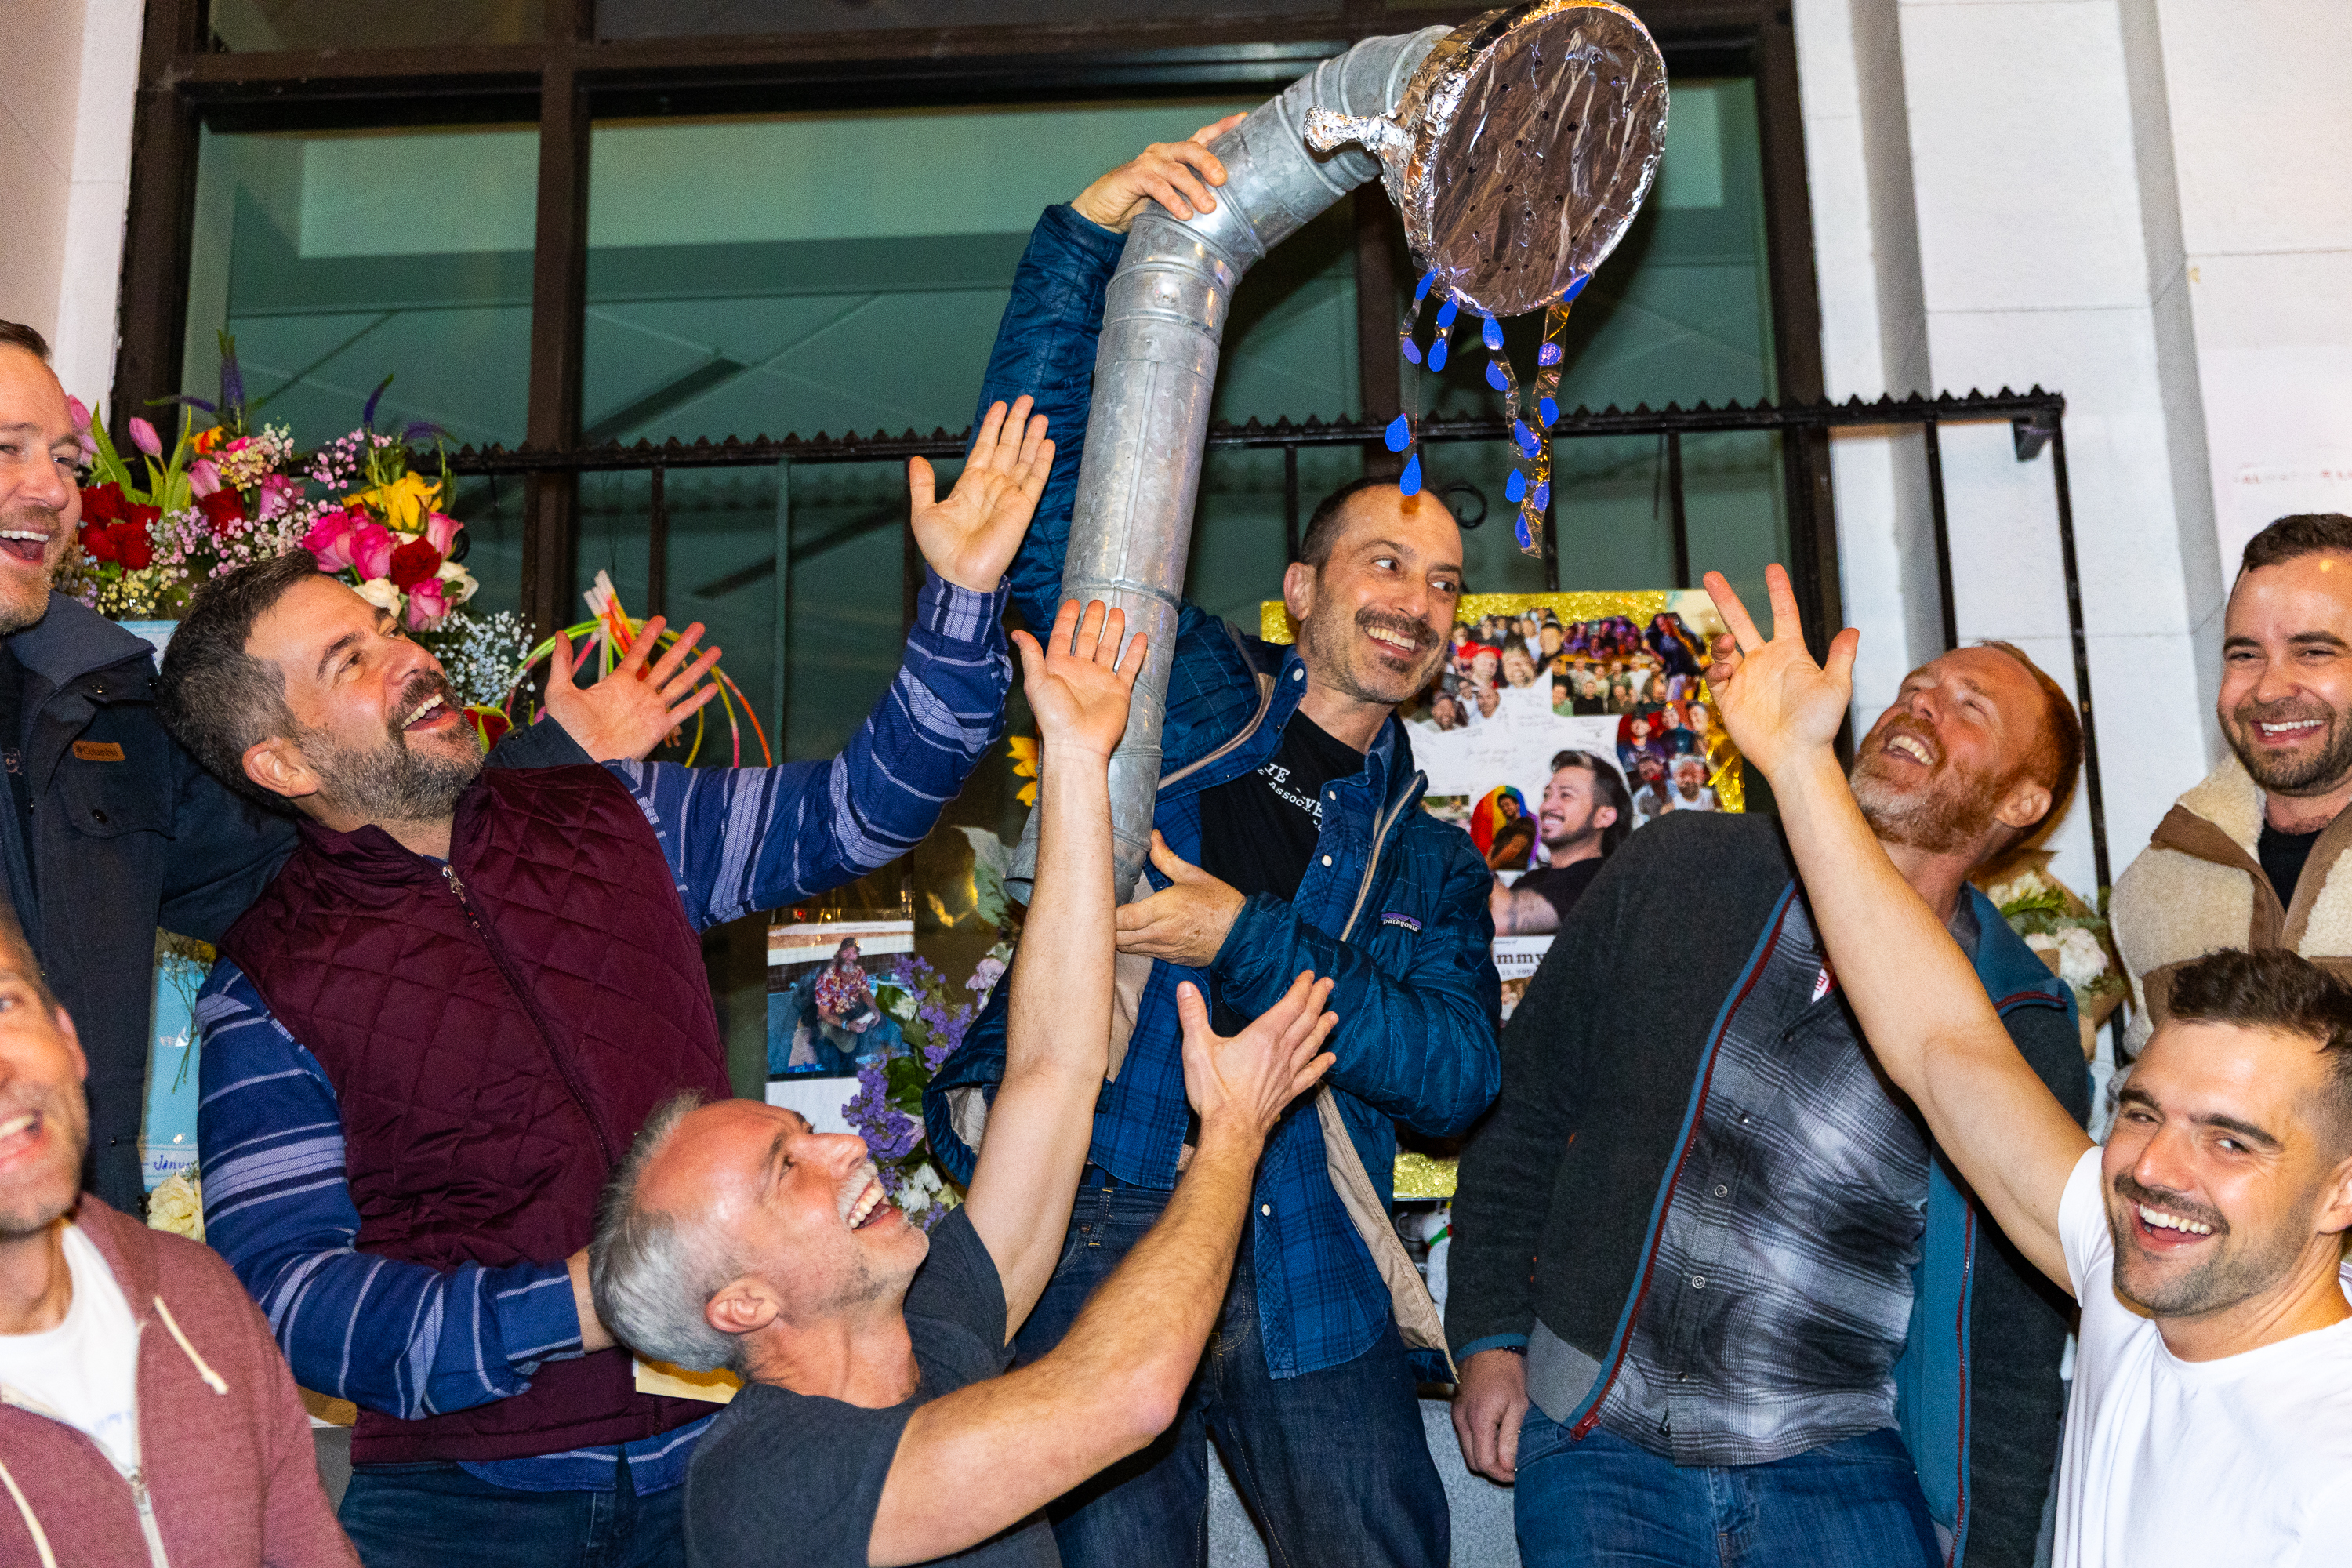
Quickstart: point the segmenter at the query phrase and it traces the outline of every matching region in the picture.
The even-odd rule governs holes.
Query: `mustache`
[[[2216,1237],[2228,1234],[2231,1226],[2219,1212],[2176,1193],[2146,1187],[2126,1173],[2118,1173],[2113,1184],[2113,1190],[2126,1202],[2146,1206],[2210,1226]]]
[[[1927,749],[1934,762],[1939,766],[1945,759],[1945,753],[1932,728],[1905,715],[1898,714],[1883,720],[1868,738],[1874,748],[1881,748],[1896,734],[1906,734],[1918,741]]]
[[[2267,704],[2258,703],[2249,700],[2231,710],[2231,717],[2240,727],[2250,727],[2257,723],[2319,720],[2332,724],[2337,714],[2322,704],[2301,702],[2291,700]]]
[[[1441,641],[1438,632],[1427,621],[1367,607],[1357,614],[1356,622],[1360,628],[1369,631],[1377,629],[1411,638],[1416,651],[1426,651]]]
[[[435,695],[440,696],[445,704],[454,710],[461,707],[453,687],[445,674],[419,669],[403,688],[400,700],[386,726],[395,743],[405,745],[403,717],[415,711],[417,706]]]

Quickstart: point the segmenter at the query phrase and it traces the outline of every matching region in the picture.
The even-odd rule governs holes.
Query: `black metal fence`
[[[1939,429],[1948,424],[2009,422],[2018,461],[2050,458],[2077,701],[2084,731],[2084,785],[2098,887],[2112,884],[2064,446],[2063,394],[2029,391],[1832,403],[1590,410],[1565,415],[1551,429],[1554,441],[1654,435],[1662,441],[1665,500],[1676,588],[1693,586],[1681,448],[1685,436],[1734,431],[1824,432],[1834,429],[1918,427],[1923,435],[1944,647],[1958,646]],[[677,441],[551,450],[466,447],[449,457],[451,472],[465,476],[565,475],[642,471],[649,477],[648,597],[656,609],[666,602],[668,516],[664,479],[669,470],[798,466],[962,457],[970,434],[940,430],[919,434]],[[1285,523],[1289,557],[1297,559],[1302,517],[1297,454],[1305,447],[1355,446],[1387,457],[1378,422],[1312,419],[1213,426],[1206,440],[1210,448],[1281,448],[1285,454]],[[1792,531],[1790,566],[1807,617],[1807,637],[1817,650],[1835,628],[1819,625],[1824,572],[1833,572],[1801,529]],[[1422,442],[1508,441],[1510,429],[1502,419],[1432,419],[1417,426]],[[1545,584],[1558,589],[1557,528],[1547,524],[1544,542]],[[779,506],[779,565],[786,563],[789,485]]]

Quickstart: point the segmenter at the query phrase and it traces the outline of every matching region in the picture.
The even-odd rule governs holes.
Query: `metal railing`
[[[1554,441],[1651,436],[1660,437],[1675,588],[1693,586],[1682,456],[1685,436],[1741,431],[1811,432],[1857,428],[1918,427],[1923,435],[1943,646],[1959,646],[1939,429],[1945,425],[2007,421],[2020,462],[2050,455],[2076,699],[2084,730],[2085,794],[2098,886],[2112,884],[2063,434],[2064,396],[2037,387],[2022,393],[2000,392],[1813,404],[1755,404],[1574,411],[1550,429]],[[778,503],[779,573],[789,570],[790,469],[796,466],[961,458],[970,434],[919,433],[679,440],[553,450],[467,447],[449,455],[453,474],[482,477],[645,472],[649,476],[648,595],[657,609],[665,600],[669,517],[664,478],[671,470],[771,468],[787,476]],[[1381,421],[1310,419],[1213,426],[1206,441],[1210,449],[1280,448],[1285,454],[1284,514],[1288,559],[1297,559],[1301,519],[1297,453],[1307,447],[1360,447],[1386,458]],[[1416,426],[1422,442],[1508,441],[1508,424],[1494,418],[1429,418]],[[1793,529],[1791,573],[1808,612],[1821,604],[1824,564]],[[1557,529],[1548,519],[1543,563],[1547,587],[1558,589]],[[779,613],[777,669],[782,686],[785,614]],[[1817,648],[1833,627],[1807,625]]]

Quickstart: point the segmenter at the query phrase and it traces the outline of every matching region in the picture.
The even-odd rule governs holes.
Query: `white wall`
[[[7,68],[0,73],[0,198],[6,205],[0,229],[0,317],[29,323],[49,338],[60,378],[68,389],[96,407],[111,384],[142,7],[137,0],[0,0],[0,37],[7,40]]]
[[[2039,384],[2062,392],[2113,874],[2128,863],[2173,798],[2208,769],[2219,745],[2211,718],[2222,597],[2242,539],[2282,510],[2352,508],[2352,100],[2336,68],[2352,45],[2352,7],[2335,0],[2243,0],[2222,18],[2185,0],[1795,0],[1830,392],[1835,396]],[[1948,428],[1944,441],[1959,633],[2016,640],[2065,685],[2073,682],[2049,456],[2017,463],[2005,426]],[[1855,717],[1874,718],[1905,670],[1940,641],[1916,439],[1859,432],[1833,443],[1848,619],[1865,629]],[[2060,875],[2085,893],[2094,886],[2086,809],[2080,800],[2053,837]]]

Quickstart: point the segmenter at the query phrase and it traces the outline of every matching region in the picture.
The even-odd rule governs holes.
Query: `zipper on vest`
[[[447,884],[508,988],[541,1037],[558,1076],[586,1123],[609,1168],[617,1160],[616,1152],[611,1146],[604,1126],[592,1109],[563,1053],[558,1048],[555,1036],[511,968],[500,946],[478,918],[454,866],[445,862],[441,868]]]

